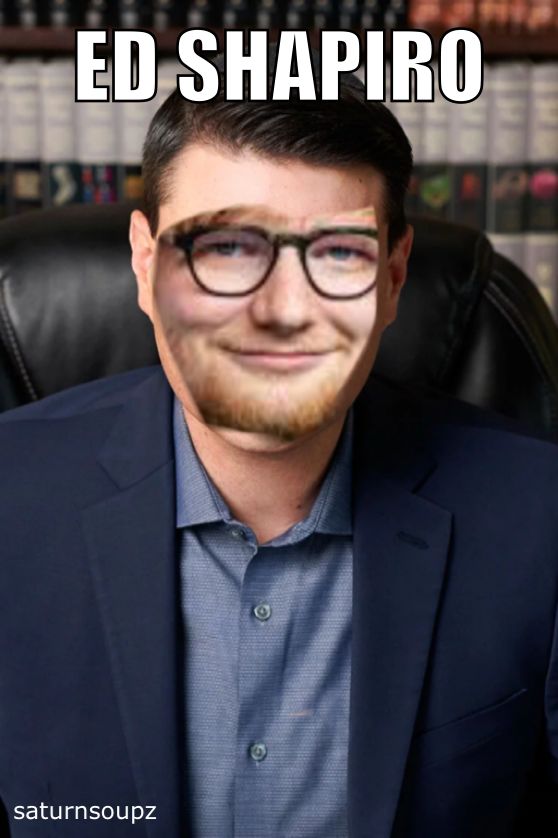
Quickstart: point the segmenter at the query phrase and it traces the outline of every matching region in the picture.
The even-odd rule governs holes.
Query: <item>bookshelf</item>
[[[0,26],[0,53],[7,56],[26,55],[61,56],[74,54],[75,45],[75,28],[35,27],[28,28],[5,26]],[[489,31],[484,33],[479,29],[484,45],[486,58],[527,58],[554,59],[558,58],[558,30],[530,34],[524,33],[515,36],[505,31]],[[161,31],[151,30],[156,37],[159,51],[163,55],[174,55],[178,37],[183,29],[175,28]],[[441,27],[430,30],[436,42],[444,31]],[[311,39],[316,46],[319,39],[319,33],[312,33]],[[213,30],[221,41],[223,34],[223,29]],[[273,30],[270,34],[272,40],[274,35]]]
[[[453,107],[439,95],[433,103],[386,101],[408,135],[414,150],[415,170],[408,198],[409,210],[419,216],[441,218],[486,230],[497,249],[517,264],[535,281],[558,316],[558,0],[554,0],[557,10],[551,29],[548,17],[543,29],[533,32],[533,19],[526,20],[524,31],[486,21],[485,27],[470,26],[482,36],[486,61],[484,92],[473,103]],[[186,27],[147,28],[156,38],[158,50],[158,90],[155,98],[145,102],[113,103],[75,102],[74,84],[75,28],[68,26],[5,26],[0,27],[0,141],[0,216],[63,202],[102,203],[141,196],[141,146],[152,114],[176,86],[176,74],[180,71],[176,51],[177,40]],[[413,10],[413,4],[394,0],[288,0],[291,7],[368,8],[372,6]],[[431,33],[435,50],[446,30],[448,1],[445,13],[423,28]],[[225,29],[217,26],[224,18],[214,17],[215,26],[202,25],[215,33],[222,49]],[[309,30],[312,46],[319,46],[321,36],[318,29]],[[244,8],[248,0],[226,0],[232,8]],[[97,46],[98,54],[108,56],[111,46]],[[87,0],[97,2],[116,8],[116,0]],[[270,29],[269,40],[277,40],[279,31]],[[194,8],[208,0],[189,0]],[[410,23],[394,27],[412,30]],[[386,55],[389,51],[390,37],[386,37]],[[114,27],[107,26],[110,41]],[[284,0],[268,0],[274,6]],[[421,0],[414,0],[416,10]]]

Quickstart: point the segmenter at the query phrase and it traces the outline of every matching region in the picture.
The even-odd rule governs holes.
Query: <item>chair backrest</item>
[[[512,416],[558,435],[558,331],[549,311],[534,285],[505,258],[495,253],[483,233],[447,223],[415,219],[415,243],[397,321],[385,332],[375,370],[393,379],[440,390],[474,404]],[[77,384],[158,361],[150,322],[138,309],[127,234],[130,205],[60,207],[28,213],[0,221],[0,411]]]

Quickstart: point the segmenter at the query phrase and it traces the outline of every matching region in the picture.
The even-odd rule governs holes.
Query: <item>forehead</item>
[[[202,212],[181,220],[170,227],[166,232],[187,232],[197,226],[230,225],[260,225],[274,232],[286,231],[305,232],[321,229],[333,229],[347,227],[377,229],[376,207],[372,206],[349,211],[333,213],[323,213],[291,217],[277,211],[265,205],[240,204],[235,206]]]
[[[382,176],[370,166],[355,165],[339,167],[310,164],[297,160],[280,160],[265,158],[251,151],[232,152],[200,144],[191,144],[178,155],[167,172],[165,196],[160,208],[159,229],[164,230],[187,218],[205,213],[216,213],[226,208],[242,206],[259,209],[261,224],[261,207],[271,216],[289,219],[290,224],[315,225],[317,218],[340,219],[346,216],[373,209],[376,224],[383,223],[383,205],[384,189]]]

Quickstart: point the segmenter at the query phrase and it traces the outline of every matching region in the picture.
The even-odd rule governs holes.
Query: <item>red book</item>
[[[510,28],[513,33],[518,33],[524,31],[527,27],[527,22],[530,11],[530,4],[529,0],[510,0],[509,16]]]
[[[445,29],[460,28],[467,28],[474,29],[477,21],[477,0],[453,0],[444,4],[443,11],[442,24]]]
[[[491,29],[507,29],[510,19],[510,8],[511,4],[510,0],[479,0],[478,9],[478,20],[479,26],[482,30]]]
[[[411,28],[424,29],[435,28],[439,26],[442,18],[442,4],[441,0],[411,0],[408,15]]]
[[[531,32],[539,32],[552,29],[556,24],[555,18],[557,9],[555,0],[530,0],[527,21],[527,29]]]

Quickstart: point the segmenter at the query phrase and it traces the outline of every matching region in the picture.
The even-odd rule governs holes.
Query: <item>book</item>
[[[422,173],[422,151],[424,110],[427,103],[411,101],[412,102],[390,102],[390,108],[400,123],[411,145],[413,152],[414,166],[406,202],[406,209],[412,215],[420,210],[420,193]]]
[[[76,106],[74,99],[74,62],[69,59],[56,59],[42,64],[40,68],[40,147],[42,178],[42,202],[44,206],[59,206],[80,201],[80,170],[77,159],[74,124],[74,113]]]
[[[485,67],[485,89],[477,99],[467,103],[450,103],[449,140],[449,158],[452,184],[451,189],[452,197],[450,213],[451,220],[484,231],[486,219],[487,160],[488,150],[488,111],[489,97],[487,93],[487,84],[489,76],[489,67]]]
[[[408,14],[409,24],[410,28],[427,30],[430,28],[435,28],[441,21],[443,14],[443,4],[442,0],[412,0],[409,4]]]
[[[448,160],[449,148],[449,129],[451,104],[438,92],[433,102],[422,103],[422,133],[419,151],[419,158],[416,162],[417,176],[417,190],[416,211],[422,215],[442,219],[448,219],[450,214],[452,193],[452,179]]]
[[[477,24],[477,4],[476,0],[447,0],[442,7],[442,16],[440,22],[443,28],[447,30],[455,28],[469,28],[474,29]]]
[[[558,61],[532,65],[527,152],[529,178],[527,196],[527,229],[525,255],[525,270],[539,288],[556,316],[558,312],[558,116]]]
[[[5,66],[5,100],[7,207],[10,214],[40,207],[42,202],[41,189],[39,98],[39,83],[40,61],[33,59],[16,59]]]
[[[121,103],[105,102],[77,102],[74,109],[77,157],[80,169],[81,199],[84,203],[112,203],[118,199],[117,180],[117,160],[116,105]],[[97,85],[110,84],[112,71],[109,65],[106,72],[97,72]]]
[[[6,123],[5,86],[5,60],[0,57],[0,218],[4,217],[8,212],[7,201],[6,164],[6,133],[7,127]]]
[[[487,230],[494,247],[519,266],[524,265],[524,250],[527,190],[529,178],[527,168],[527,129],[529,109],[530,65],[526,62],[498,62],[493,68],[490,79],[488,93],[490,102],[488,129],[489,136],[487,202]]]

